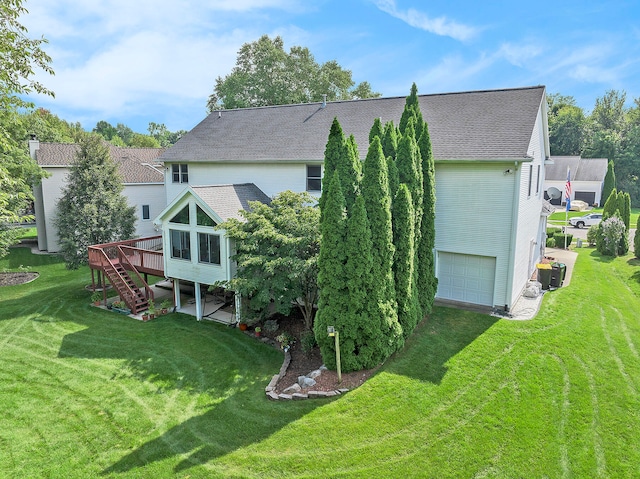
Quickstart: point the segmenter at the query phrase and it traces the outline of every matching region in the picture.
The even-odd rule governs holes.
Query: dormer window
[[[188,183],[188,164],[172,164],[172,183]]]

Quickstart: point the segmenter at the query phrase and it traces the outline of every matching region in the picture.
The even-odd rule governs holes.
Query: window
[[[172,183],[188,183],[188,164],[172,164]]]
[[[190,233],[187,231],[170,230],[170,239],[171,257],[178,259],[191,260],[190,247]]]
[[[198,233],[199,251],[199,262],[220,265],[220,236],[218,235],[202,233]]]
[[[199,205],[196,205],[197,209],[197,225],[200,226],[205,226],[212,227],[216,226],[216,222],[206,213],[201,208]]]
[[[189,216],[189,205],[187,205],[181,210],[172,218],[171,217],[170,223],[183,224],[188,224],[190,223]]]
[[[145,220],[149,220],[150,218],[150,206],[148,205],[142,205],[142,219]]]
[[[307,165],[307,191],[321,191],[322,173],[322,167],[314,165]]]
[[[532,182],[533,169],[533,165],[529,165],[529,171],[528,190],[528,196],[531,196]]]

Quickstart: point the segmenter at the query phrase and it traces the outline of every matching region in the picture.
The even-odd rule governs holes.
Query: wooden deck
[[[90,269],[103,270],[108,265],[109,261],[113,264],[122,264],[125,269],[130,270],[132,265],[138,273],[149,274],[160,277],[164,277],[164,269],[162,245],[162,235],[157,236],[96,245],[88,247],[89,263]]]

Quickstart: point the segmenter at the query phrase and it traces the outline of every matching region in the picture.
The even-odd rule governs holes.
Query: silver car
[[[570,218],[569,223],[573,226],[578,228],[582,228],[586,226],[590,226],[599,224],[602,220],[602,213],[592,213],[583,216]]]

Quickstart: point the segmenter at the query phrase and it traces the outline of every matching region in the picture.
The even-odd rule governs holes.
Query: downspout
[[[519,167],[518,162],[515,162],[515,169],[517,173],[514,177],[513,192],[511,228],[508,260],[509,260],[507,275],[506,307],[507,311],[511,307],[513,299],[513,282],[515,271],[515,255],[517,239],[517,223],[519,207],[520,188],[522,171]]]

